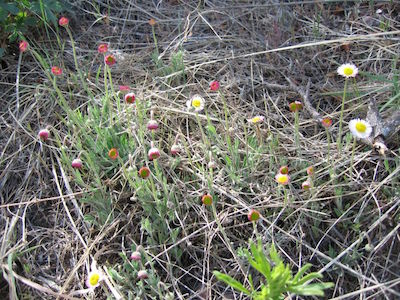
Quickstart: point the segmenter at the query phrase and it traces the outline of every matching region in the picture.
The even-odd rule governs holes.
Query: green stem
[[[339,132],[337,141],[338,151],[339,149],[339,154],[341,153],[342,145],[341,141],[342,137],[342,128],[343,122],[344,108],[346,93],[348,82],[347,78],[346,77],[344,87],[342,101],[340,114],[339,125]]]
[[[295,142],[297,151],[296,151],[299,156],[301,152],[300,153],[299,132],[299,112],[297,109],[295,112]]]
[[[115,92],[114,87],[112,81],[111,69],[107,66],[107,71],[110,84],[112,94],[117,104],[118,115],[122,114],[121,113],[120,100],[116,93]]]
[[[112,104],[109,94],[108,87],[108,80],[107,71],[108,67],[105,63],[104,68],[104,82],[105,96],[105,100],[103,104],[104,106],[104,111],[107,107],[108,108],[109,116],[109,123],[111,127],[113,123]]]
[[[330,165],[330,144],[331,140],[330,135],[328,128],[325,128],[327,137],[328,149],[328,154],[327,152],[328,160],[328,165]]]
[[[72,33],[68,27],[66,27],[67,32],[69,36],[71,43],[73,52],[73,56],[76,70],[77,70],[79,76],[83,86],[86,91],[91,98],[93,98],[93,95],[89,89],[87,84],[83,76],[78,64],[77,58],[75,45]]]
[[[354,164],[353,166],[354,158],[355,150],[357,142],[355,136],[353,139],[353,144],[351,157],[350,168],[351,168],[350,172],[350,176],[351,178],[351,174],[354,169]]]
[[[157,40],[155,32],[154,26],[152,26],[152,31],[154,43],[155,45],[157,57],[159,55],[159,51],[158,47]]]

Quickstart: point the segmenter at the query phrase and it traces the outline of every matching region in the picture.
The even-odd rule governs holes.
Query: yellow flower
[[[342,64],[337,70],[338,74],[346,78],[353,77],[355,77],[358,73],[358,68],[353,64]]]
[[[193,96],[192,95],[191,99],[187,101],[187,107],[189,110],[193,110],[196,112],[201,112],[204,108],[205,102],[204,98],[197,94]]]
[[[283,174],[279,173],[275,176],[275,181],[276,179],[277,183],[284,185],[287,185],[288,184],[290,180],[290,176],[287,174]]]
[[[349,122],[349,128],[354,137],[358,138],[359,139],[364,139],[369,137],[372,132],[372,128],[370,124],[366,121],[361,119],[354,119]]]
[[[247,120],[250,123],[254,124],[258,124],[263,122],[265,118],[262,116],[256,116],[252,118]]]
[[[104,276],[103,275],[100,271],[95,268],[92,267],[92,271],[88,274],[88,277],[86,281],[86,285],[90,288],[93,289],[100,285],[100,281],[102,281]]]

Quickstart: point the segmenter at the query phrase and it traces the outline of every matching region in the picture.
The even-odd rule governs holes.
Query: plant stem
[[[347,78],[346,77],[344,87],[342,100],[340,116],[339,123],[339,132],[337,141],[337,145],[339,152],[340,155],[342,147],[341,141],[342,135],[343,115],[344,113],[344,108],[346,93],[348,82]]]
[[[87,84],[85,80],[79,67],[79,65],[77,59],[75,44],[73,38],[72,33],[68,27],[66,27],[67,32],[69,36],[71,42],[73,53],[73,55],[75,67],[78,73],[83,86],[86,91],[90,97],[91,98],[93,98],[93,95],[89,89]]]
[[[299,156],[301,154],[299,142],[299,112],[297,109],[295,112],[295,140],[297,156]]]
[[[357,142],[355,136],[353,139],[353,144],[351,157],[350,168],[351,168],[350,172],[350,176],[351,178],[351,174],[354,169],[354,164],[353,166],[354,158],[355,150]]]

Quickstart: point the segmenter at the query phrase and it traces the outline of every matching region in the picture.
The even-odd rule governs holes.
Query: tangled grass
[[[2,61],[1,154],[1,253],[2,278],[0,294],[11,299],[248,299],[243,295],[215,279],[213,270],[228,274],[248,286],[251,273],[256,287],[261,282],[244,258],[250,240],[260,239],[264,245],[273,244],[294,273],[307,263],[335,287],[325,291],[325,297],[331,299],[396,299],[400,297],[399,176],[400,167],[398,130],[400,97],[399,76],[399,5],[396,1],[284,3],[277,1],[228,2],[220,1],[162,1],[145,3],[128,1],[94,2],[85,0],[73,3],[77,15],[70,15],[69,29],[49,26],[27,36],[30,48],[25,52],[6,55]],[[376,129],[372,139],[354,142],[346,124],[353,118],[367,118]],[[348,81],[342,108],[345,80],[337,74],[337,67],[350,61],[360,69],[357,77]],[[87,289],[85,282],[94,262],[105,278],[96,289]],[[107,67],[97,48],[102,43],[106,43],[117,64]],[[195,94],[204,99],[204,110],[197,112],[187,109],[187,103]],[[128,85],[135,96],[135,104],[127,104],[118,90],[118,85]],[[287,166],[291,182],[280,186],[274,178],[282,166]],[[247,215],[252,208],[262,215],[257,222],[248,222]],[[289,110],[289,102],[302,101],[303,109],[294,113]],[[148,151],[153,146],[160,151],[160,159],[149,160]],[[147,179],[140,178],[138,169],[148,167],[151,174]],[[49,130],[49,139],[41,140],[37,134],[43,127]],[[158,123],[158,130],[147,130],[147,123],[152,118]],[[212,197],[212,205],[206,207],[201,200],[205,193]],[[52,66],[59,66],[64,72],[55,77],[50,70]],[[82,160],[82,168],[73,168],[71,164],[76,157]],[[216,80],[221,84],[218,90],[210,90],[209,83]],[[333,121],[329,129],[322,126],[321,120],[328,118]],[[132,252],[140,252],[140,260],[130,259]],[[247,121],[256,116],[262,117],[262,123]],[[178,155],[170,154],[172,145],[177,145]],[[343,135],[339,135],[339,122],[343,120]],[[378,140],[387,150],[375,147]],[[310,189],[301,188],[306,180]]]

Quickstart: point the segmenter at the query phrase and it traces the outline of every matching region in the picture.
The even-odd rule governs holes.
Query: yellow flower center
[[[357,122],[355,126],[355,127],[358,132],[365,133],[367,129],[367,126],[365,124],[361,122]]]
[[[253,123],[257,123],[261,121],[261,118],[258,116],[254,117],[251,119],[252,124]]]
[[[343,69],[343,73],[348,76],[351,76],[353,73],[353,68],[349,67],[346,67]]]
[[[283,184],[287,183],[288,179],[287,175],[283,174],[281,174],[277,177],[277,181],[281,184]]]
[[[97,285],[100,278],[100,275],[97,273],[95,273],[91,275],[89,279],[89,281],[90,285],[94,286]]]
[[[192,104],[193,107],[198,108],[201,106],[201,100],[199,99],[193,99]]]

